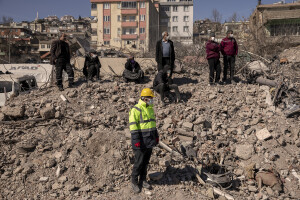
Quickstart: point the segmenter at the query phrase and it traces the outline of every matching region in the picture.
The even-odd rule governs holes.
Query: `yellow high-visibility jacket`
[[[138,103],[133,107],[129,113],[129,124],[131,135],[131,140],[133,149],[153,148],[153,147],[157,145],[158,133],[157,134],[156,123],[155,114],[153,108],[153,106],[147,106],[145,102],[140,99]],[[136,147],[135,144],[140,142],[140,147]]]

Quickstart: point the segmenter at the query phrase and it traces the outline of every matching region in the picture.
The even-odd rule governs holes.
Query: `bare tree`
[[[13,18],[5,16],[2,16],[1,22],[4,23],[8,23],[13,22]]]
[[[214,22],[218,22],[221,23],[222,19],[222,15],[220,13],[217,9],[213,9],[212,12],[212,19],[210,19]]]
[[[228,18],[228,22],[236,22],[240,20],[237,13],[235,12]]]

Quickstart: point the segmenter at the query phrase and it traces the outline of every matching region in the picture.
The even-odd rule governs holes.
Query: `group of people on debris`
[[[129,112],[129,127],[131,135],[131,140],[134,156],[134,163],[131,178],[131,184],[133,192],[137,193],[141,192],[141,188],[151,189],[151,185],[146,181],[147,173],[147,169],[151,156],[153,147],[159,144],[159,135],[156,126],[156,120],[153,105],[154,92],[149,88],[144,88],[141,93],[139,101]],[[235,61],[235,57],[238,52],[238,46],[232,31],[227,31],[227,37],[222,40],[221,44],[216,42],[214,33],[210,33],[210,38],[206,45],[207,58],[209,66],[209,84],[220,83],[221,66],[220,65],[220,51],[223,55],[224,62],[223,79],[225,83],[227,79],[227,70],[230,69],[230,77],[229,82],[233,81]],[[158,72],[153,82],[153,89],[160,94],[163,106],[165,104],[164,99],[166,91],[174,90],[178,101],[180,101],[180,94],[177,85],[172,82],[172,74],[174,69],[175,55],[173,42],[169,38],[168,32],[162,33],[162,40],[159,40],[156,45],[156,57]],[[68,73],[69,83],[69,87],[73,87],[74,73],[70,64],[70,57],[69,46],[66,40],[66,36],[64,33],[59,40],[54,42],[51,49],[51,63],[56,65],[56,73],[57,85],[60,90],[63,90],[62,79],[62,71],[64,70]],[[101,65],[95,50],[91,50],[85,59],[83,72],[88,81],[93,81],[94,76],[98,81]],[[144,73],[141,68],[138,62],[136,62],[133,56],[130,56],[125,64],[125,68],[123,75],[125,82],[132,81],[140,83],[144,77]]]

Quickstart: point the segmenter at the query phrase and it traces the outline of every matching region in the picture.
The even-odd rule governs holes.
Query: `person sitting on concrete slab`
[[[135,83],[139,83],[143,80],[144,76],[144,73],[141,68],[138,62],[135,61],[134,56],[130,56],[127,61],[125,65],[125,70],[123,72],[123,77],[125,82],[132,81],[137,82]]]
[[[96,77],[96,80],[99,81],[100,79],[100,72],[101,64],[97,55],[97,54],[96,50],[92,49],[91,49],[87,55],[86,54],[84,65],[83,72],[88,82],[90,81],[94,81],[93,78]]]
[[[171,66],[167,65],[165,65],[163,69],[159,71],[154,80],[153,85],[154,90],[160,94],[161,96],[162,105],[165,106],[165,102],[164,100],[166,91],[174,90],[176,94],[176,102],[179,102],[181,99],[179,90],[177,85],[172,83],[174,82],[173,81],[170,76],[171,76]]]

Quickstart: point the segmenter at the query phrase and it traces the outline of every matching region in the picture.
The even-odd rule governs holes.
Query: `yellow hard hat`
[[[141,93],[141,97],[155,97],[153,91],[149,88],[144,88]]]

